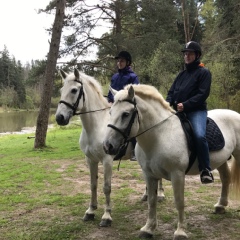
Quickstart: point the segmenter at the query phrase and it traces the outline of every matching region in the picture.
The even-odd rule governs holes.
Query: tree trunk
[[[41,97],[41,101],[39,114],[37,119],[36,128],[34,148],[42,148],[46,146],[46,138],[48,126],[48,121],[50,109],[52,92],[55,73],[56,65],[58,57],[62,30],[64,21],[64,15],[66,0],[56,0],[56,11],[55,18],[53,26],[52,35],[49,52],[47,59],[47,63],[45,75],[45,80]]]
[[[190,42],[189,33],[189,17],[188,13],[186,17],[185,2],[185,0],[181,0],[182,14],[184,26],[185,40],[186,44],[189,40]]]

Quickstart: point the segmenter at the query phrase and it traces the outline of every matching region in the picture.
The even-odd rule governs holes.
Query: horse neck
[[[147,129],[154,127],[156,124],[158,127],[159,128],[171,115],[172,117],[173,113],[167,109],[163,107],[164,106],[160,103],[156,101],[152,100],[148,101],[143,101],[139,104],[138,105],[139,112],[141,117],[140,118],[140,125],[138,134],[146,130]],[[155,131],[149,131],[149,135],[150,134]]]
[[[89,86],[85,83],[84,85],[84,89],[85,101],[80,103],[82,107],[81,108],[81,112],[84,113],[80,115],[82,125],[85,129],[85,130],[89,132],[93,130],[93,128],[97,128],[100,124],[101,126],[107,117],[108,117],[109,113],[108,114],[109,108],[108,110],[109,105],[107,101],[103,97],[98,94],[96,90]],[[90,111],[95,111],[97,112],[94,112],[86,113]],[[100,111],[96,111],[97,110],[102,110]]]

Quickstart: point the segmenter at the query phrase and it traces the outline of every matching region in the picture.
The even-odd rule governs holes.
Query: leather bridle
[[[122,130],[111,124],[108,124],[107,127],[109,127],[115,130],[121,134],[124,138],[124,140],[120,147],[118,152],[114,159],[115,160],[121,159],[125,154],[129,143],[131,139],[135,138],[129,138],[129,137],[131,130],[133,124],[136,116],[138,114],[138,110],[137,110],[135,98],[132,100],[122,100],[124,101],[134,105],[133,113],[131,117],[127,127],[125,128],[127,129]],[[139,119],[138,120],[139,122]]]
[[[83,84],[82,82],[78,80],[73,80],[75,81],[81,84],[81,85],[80,89],[79,94],[75,103],[73,104],[71,104],[65,101],[61,100],[60,99],[59,103],[63,103],[64,104],[73,110],[73,115],[78,115],[82,113],[78,113],[76,112],[81,98],[83,97],[83,105],[85,101],[85,96],[83,88]]]
[[[122,101],[128,102],[134,105],[133,113],[126,129],[122,130],[111,124],[109,124],[106,126],[112,128],[121,134],[124,138],[124,140],[125,142],[129,140],[129,138],[128,140],[131,130],[132,126],[134,122],[135,118],[138,113],[138,111],[136,107],[136,102],[134,98],[131,102],[131,100],[124,100]]]
[[[71,104],[63,100],[60,100],[59,103],[63,103],[64,104],[73,110],[73,116],[75,115],[79,115],[89,113],[100,111],[102,111],[110,108],[111,107],[102,108],[104,109],[93,110],[85,112],[77,112],[77,110],[79,103],[82,97],[83,99],[83,105],[85,102],[85,95],[83,87],[83,83],[82,82],[78,80],[73,80],[75,81],[81,84],[81,85],[80,89],[79,94],[75,103],[73,104]]]

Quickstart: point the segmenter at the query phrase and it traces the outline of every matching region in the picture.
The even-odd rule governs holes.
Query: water
[[[11,132],[21,132],[24,128],[28,128],[35,127],[38,115],[38,111],[21,111],[17,112],[15,111],[13,112],[4,112],[0,113],[0,133]],[[54,123],[55,123],[55,118],[51,116],[55,114],[56,110],[52,110],[50,111],[49,124]]]

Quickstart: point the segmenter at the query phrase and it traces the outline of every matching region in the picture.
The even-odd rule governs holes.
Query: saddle
[[[211,118],[207,117],[206,138],[208,143],[209,151],[216,151],[222,149],[225,145],[225,141],[221,131],[215,122]],[[192,126],[190,122],[187,118],[185,113],[181,112],[176,113],[176,114],[179,118],[184,131],[187,139],[188,147],[191,153],[189,159],[189,165],[186,171],[186,173],[189,171],[193,164],[196,158],[196,149],[194,143],[193,131]]]

